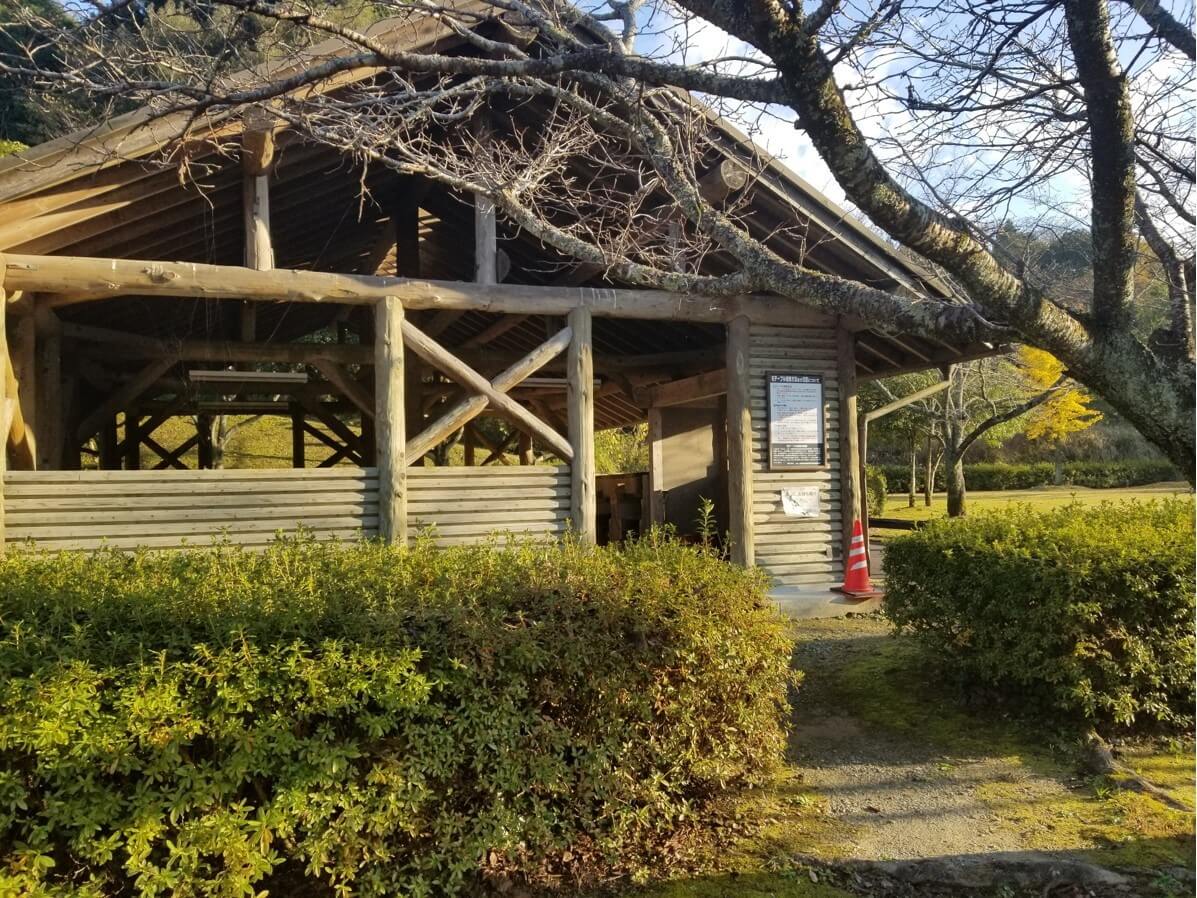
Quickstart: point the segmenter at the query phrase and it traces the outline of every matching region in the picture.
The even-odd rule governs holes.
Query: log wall
[[[294,534],[302,525],[318,537],[347,539],[378,534],[378,481],[376,469],[326,469],[143,471],[68,471],[10,472],[5,475],[6,544],[10,546],[30,540],[45,549],[93,549],[105,544],[117,548],[169,548],[182,544],[208,546],[214,538],[252,547],[268,544],[278,531]]]
[[[491,466],[485,467],[409,467],[407,476],[409,532],[413,537],[435,524],[434,539],[440,545],[466,544],[483,541],[493,534],[510,532],[545,537],[562,535],[567,531],[570,514],[571,471],[567,466]]]
[[[255,548],[269,544],[278,532],[294,535],[301,527],[320,539],[352,539],[378,536],[379,486],[377,468],[337,468],[325,469],[157,471],[16,471],[4,473],[5,543],[9,548],[32,541],[36,547],[50,550],[112,548],[207,546],[217,539]],[[570,468],[536,466],[471,468],[408,468],[409,529],[412,534],[435,524],[434,539],[442,545],[480,542],[501,531],[556,537],[567,530],[570,507]]]
[[[752,416],[753,512],[756,564],[767,570],[780,585],[828,584],[842,579],[841,519],[839,460],[839,406],[836,332],[834,328],[761,326],[753,324],[750,330],[750,407]],[[825,469],[789,472],[770,472],[768,466],[767,373],[822,373],[824,380],[825,429],[828,465]],[[787,517],[782,510],[781,491],[786,487],[818,485],[821,492],[821,515],[813,518]]]

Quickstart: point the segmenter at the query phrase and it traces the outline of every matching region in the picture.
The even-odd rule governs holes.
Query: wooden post
[[[650,525],[659,525],[664,523],[665,517],[663,479],[663,434],[661,409],[657,407],[649,407],[647,414],[647,437],[649,456],[648,487],[648,516]]]
[[[39,436],[37,468],[42,469],[61,470],[63,458],[64,428],[62,393],[62,323],[53,311],[39,303],[34,308],[36,336],[37,369],[36,378]]]
[[[497,283],[497,230],[495,206],[491,200],[481,194],[474,194],[475,208],[475,283],[489,285]]]
[[[841,558],[846,564],[855,522],[859,519],[863,493],[862,481],[860,436],[858,426],[857,391],[854,334],[840,324],[837,328],[837,371],[839,395],[839,417],[842,542]]]
[[[727,434],[729,530],[731,541],[731,557],[734,562],[746,566],[753,566],[755,558],[752,494],[753,489],[752,424],[750,401],[750,320],[744,316],[737,316],[727,325]]]
[[[518,449],[520,464],[522,466],[530,466],[535,464],[535,455],[533,449],[533,443],[531,435],[521,430],[518,439]]]
[[[591,312],[585,306],[568,313],[568,323],[573,335],[567,353],[567,403],[569,440],[573,451],[571,467],[571,516],[574,530],[583,544],[594,545],[597,540],[597,509],[594,434],[594,385]]]
[[[858,472],[859,492],[857,502],[857,511],[861,524],[866,560],[871,569],[871,559],[869,539],[869,515],[867,493],[867,457],[869,417],[866,415],[858,417],[857,430]]]
[[[475,439],[473,429],[470,425],[466,425],[463,429],[462,436],[462,442],[464,453],[464,466],[475,466],[476,462]]]
[[[118,441],[115,415],[111,415],[106,418],[101,426],[97,436],[97,443],[99,451],[99,469],[104,470],[118,470],[120,466],[120,458],[117,449]]]
[[[292,446],[292,468],[304,468],[306,464],[305,453],[305,438],[304,424],[305,416],[303,408],[298,402],[292,401],[290,407]]]
[[[196,416],[197,442],[197,468],[206,470],[215,468],[215,448],[213,440],[213,426],[214,422],[212,414],[201,414]]]
[[[245,127],[242,137],[243,211],[244,227],[244,261],[246,269],[269,270],[275,266],[270,225],[269,178],[274,158],[274,125],[269,116],[251,110],[246,116]],[[251,342],[256,339],[256,303],[246,300],[240,307],[240,336],[242,341]]]
[[[138,470],[140,466],[140,454],[142,435],[140,431],[140,412],[128,408],[125,413],[125,470]]]
[[[7,449],[10,415],[9,402],[16,403],[16,397],[7,396],[7,379],[5,375],[9,364],[6,324],[7,297],[0,279],[0,556],[5,553],[5,500],[4,477],[7,467]],[[4,273],[0,272],[1,279]]]
[[[28,312],[19,318],[12,329],[15,340],[15,351],[12,358],[18,388],[16,396],[23,421],[28,454],[29,469],[37,470],[38,464],[37,438],[39,434],[37,422],[37,390],[36,385],[37,369],[35,317],[31,307]]]
[[[379,480],[379,535],[385,542],[405,546],[407,538],[406,429],[404,401],[404,338],[403,334],[404,308],[397,297],[388,297],[376,305],[375,334],[376,359],[375,364],[375,426]]]

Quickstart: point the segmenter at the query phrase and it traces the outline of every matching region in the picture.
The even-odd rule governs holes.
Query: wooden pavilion
[[[165,547],[224,538],[254,546],[300,526],[322,536],[376,535],[398,542],[430,524],[442,543],[469,543],[501,531],[559,534],[570,528],[589,542],[619,534],[628,494],[644,493],[644,520],[691,527],[700,496],[712,498],[737,562],[762,565],[782,584],[823,584],[839,579],[846,535],[862,506],[855,389],[862,380],[944,365],[994,351],[989,345],[956,346],[872,330],[777,297],[747,296],[726,300],[627,288],[597,266],[574,263],[508,225],[489,203],[380,166],[362,166],[273,123],[231,117],[214,119],[189,141],[190,162],[204,177],[189,182],[153,161],[178,123],[133,113],[92,131],[56,140],[0,162],[0,441],[7,446],[0,499],[0,546],[32,542],[44,548]],[[951,300],[946,288],[917,263],[894,250],[727,124],[712,120],[718,140],[701,185],[711,201],[739,203],[752,230],[778,252],[816,268],[877,286]],[[267,470],[212,469],[211,415],[286,415],[294,433],[291,467]],[[651,461],[647,478],[595,479],[594,431],[648,422]],[[769,413],[813,396],[819,405],[814,445],[791,446]],[[407,46],[451,51],[461,37],[432,25],[386,33]],[[467,464],[501,458],[507,445],[485,445],[478,415],[501,417],[521,464]],[[428,456],[451,435],[465,433],[467,466],[428,465]],[[178,446],[155,439],[165,420],[194,420],[195,433]],[[324,459],[305,458],[305,438],[329,447]],[[153,470],[139,470],[146,446],[156,458]],[[713,253],[705,263],[715,272],[728,263]],[[197,448],[198,471],[182,460]]]

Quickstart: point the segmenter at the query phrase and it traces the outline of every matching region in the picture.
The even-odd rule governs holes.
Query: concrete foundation
[[[835,590],[835,583],[804,586],[775,586],[770,593],[770,598],[776,602],[782,612],[793,618],[798,619],[841,616],[850,613],[866,613],[875,611],[880,608],[884,598],[882,594],[863,599],[853,598]]]

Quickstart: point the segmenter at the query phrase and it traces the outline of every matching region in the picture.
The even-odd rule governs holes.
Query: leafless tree
[[[192,120],[260,104],[312,137],[365,158],[491,197],[510,221],[562,252],[630,283],[718,295],[765,290],[878,326],[952,340],[1022,341],[1055,354],[1073,377],[1102,396],[1194,479],[1194,202],[1193,9],[1152,0],[748,0],[591,0],[574,5],[556,0],[393,0],[364,4],[220,0],[152,6],[125,0],[93,1],[91,14],[57,22],[25,5],[13,9],[6,30],[18,49],[0,56],[0,71],[34,91],[72,94],[115,107],[144,103],[160,114],[186,112]],[[727,115],[755,126],[792,122],[788,143],[812,145],[852,205],[893,240],[938,266],[960,290],[962,303],[928,301],[829,276],[780,257],[731,209],[710,204],[699,189],[697,167],[707,140],[702,114],[675,89],[696,93]],[[1073,221],[1092,234],[1093,284],[1082,302],[1057,295],[1032,267],[1000,250],[993,238],[998,225],[1014,216]],[[439,22],[459,33],[471,53],[412,52],[372,38],[363,23],[384,16]],[[1131,326],[1139,254],[1149,253],[1168,272],[1168,324],[1149,335]],[[535,105],[545,125],[490,142],[470,125],[479,109],[508,110]],[[330,36],[345,42],[346,53],[313,61],[304,52]],[[724,274],[700,274],[695,260],[714,251],[734,261]],[[346,91],[314,89],[349,71],[377,72]],[[660,225],[681,222],[686,259]],[[253,79],[229,77],[247,66],[257,66]]]

